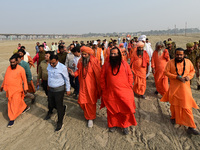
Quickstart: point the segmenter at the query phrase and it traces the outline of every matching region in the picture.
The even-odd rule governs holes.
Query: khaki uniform
[[[67,53],[65,52],[61,53],[59,53],[57,54],[58,58],[58,61],[63,64],[65,65],[65,64]]]
[[[197,61],[198,51],[196,50],[192,50],[194,51],[190,52],[187,50],[185,50],[185,57],[189,59],[192,63],[196,71],[197,67],[196,63]],[[200,84],[199,84],[198,83],[200,83],[199,77],[198,79],[197,77],[197,83],[198,85],[200,85]],[[194,83],[194,77],[191,81],[191,84]]]
[[[170,58],[170,59],[174,59],[175,57],[175,49],[173,47],[170,51],[169,48],[167,48]]]

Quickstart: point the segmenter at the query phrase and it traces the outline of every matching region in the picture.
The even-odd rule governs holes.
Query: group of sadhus
[[[198,135],[200,134],[196,129],[192,112],[192,108],[198,109],[198,106],[192,96],[190,82],[196,72],[191,61],[185,57],[185,50],[181,48],[176,48],[174,52],[174,58],[170,60],[169,50],[165,48],[165,43],[159,41],[156,44],[154,53],[151,48],[151,44],[146,40],[146,36],[142,35],[137,40],[132,40],[129,44],[125,43],[125,40],[117,46],[116,41],[110,41],[107,47],[104,39],[103,44],[96,42],[92,45],[83,45],[74,48],[81,50],[81,57],[78,62],[75,73],[72,69],[68,68],[68,72],[63,64],[59,63],[57,55],[52,54],[47,68],[48,72],[48,85],[51,90],[48,94],[48,105],[52,105],[49,109],[57,108],[58,114],[58,121],[60,117],[61,119],[55,131],[59,131],[62,127],[63,112],[66,108],[63,104],[63,95],[60,102],[55,102],[56,96],[53,102],[50,97],[51,92],[54,91],[54,95],[56,95],[57,90],[63,88],[64,84],[66,87],[67,95],[70,95],[69,87],[70,89],[68,74],[78,78],[79,82],[79,91],[78,102],[81,108],[84,112],[85,119],[88,120],[88,127],[93,127],[93,121],[96,117],[96,104],[98,99],[101,99],[101,108],[106,107],[107,109],[107,121],[110,132],[114,132],[118,127],[123,129],[123,132],[126,136],[129,132],[128,127],[138,125],[134,116],[136,108],[134,98],[134,94],[141,98],[145,99],[146,81],[151,68],[154,76],[156,88],[155,94],[159,93],[162,95],[161,102],[170,102],[171,119],[170,120],[172,124],[176,124],[183,125],[188,127],[187,132],[191,134]],[[12,56],[10,59],[10,65],[7,69],[3,83],[0,90],[5,90],[8,98],[8,115],[10,119],[8,126],[12,126],[14,121],[21,113],[27,109],[27,106],[24,101],[24,93],[27,93],[28,88],[25,71],[22,67],[18,65],[16,57]],[[58,82],[59,87],[51,87],[57,83],[52,83],[60,76],[65,76],[61,70],[63,70],[68,75]],[[52,112],[50,110],[44,120],[50,119]]]

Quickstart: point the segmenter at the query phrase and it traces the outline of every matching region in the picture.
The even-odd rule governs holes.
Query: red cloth
[[[33,63],[35,63],[37,60],[37,72],[38,74],[39,61],[39,54],[37,53],[33,59]]]
[[[113,127],[117,127],[126,128],[133,125],[136,126],[137,124],[134,114],[123,114],[121,113],[113,114],[107,110],[107,120],[108,126],[109,128]]]
[[[137,51],[138,50],[134,51],[132,55],[130,65],[131,63],[131,68],[134,74],[134,83],[133,90],[136,94],[140,95],[144,95],[146,88],[146,77],[147,67],[143,67],[144,64],[142,63],[146,62],[148,65],[149,61],[149,57],[146,51],[143,52],[143,57],[145,54],[146,60],[144,61],[142,57],[138,57],[137,55]]]
[[[143,56],[142,67],[146,68],[148,63],[149,63],[149,57],[147,52],[145,51],[143,51]]]
[[[96,58],[92,55],[90,55],[90,60],[88,64],[88,70],[85,69],[87,68],[83,68],[82,61],[82,59],[80,59],[77,66],[78,70],[75,73],[75,77],[78,76],[79,82],[79,93],[78,102],[86,115],[84,116],[93,116],[94,112],[96,113],[96,107],[89,107],[93,104],[94,105],[96,105],[97,101],[97,99],[99,99],[101,95],[100,78],[100,74],[101,68],[99,64],[98,59]],[[82,107],[83,105],[84,103],[84,107]],[[90,109],[87,109],[88,108]],[[89,110],[91,111],[88,111]],[[85,112],[86,111],[88,112]]]
[[[94,104],[87,103],[85,104],[79,104],[82,109],[84,112],[84,116],[86,119],[87,120],[94,120],[96,117],[96,103]]]
[[[108,113],[108,125],[109,127],[116,126],[125,128],[131,125],[137,125],[134,115],[136,106],[135,107],[134,94],[132,90],[133,85],[133,76],[130,68],[127,62],[123,61],[122,62],[118,73],[115,77],[112,73],[112,71],[109,61],[106,61],[103,67],[102,66],[101,76],[102,100],[101,108],[105,107],[106,106]],[[116,67],[113,71],[115,73],[117,72],[117,68]]]
[[[164,50],[161,56],[158,56],[158,51],[154,51],[151,62],[151,67],[155,69],[154,78],[157,91],[162,95],[163,95],[167,92],[168,88],[168,77],[164,74],[164,70],[168,61],[170,60],[169,54],[167,50]]]

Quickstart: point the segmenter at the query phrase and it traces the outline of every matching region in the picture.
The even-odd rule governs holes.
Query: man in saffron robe
[[[130,65],[134,75],[134,82],[133,91],[142,98],[146,99],[144,94],[146,89],[146,75],[148,72],[147,67],[148,69],[149,61],[149,57],[147,52],[143,49],[144,47],[144,43],[140,41],[137,44],[137,50],[133,52],[132,57],[131,55],[131,60]]]
[[[82,58],[79,61],[77,66],[78,70],[74,73],[73,72],[70,68],[69,71],[69,73],[73,76],[77,77],[78,75],[79,83],[79,93],[78,102],[81,108],[83,109],[86,120],[88,120],[88,127],[93,127],[93,121],[96,117],[96,107],[97,99],[99,99],[101,94],[100,83],[100,78],[101,68],[99,64],[98,60],[95,56],[94,58],[94,52],[90,47],[82,46],[80,50],[81,50],[82,54],[81,53]]]
[[[160,41],[156,43],[156,49],[153,54],[151,62],[152,72],[154,74],[154,78],[156,87],[156,91],[155,94],[156,94],[160,93],[162,96],[167,92],[168,88],[168,77],[164,74],[164,70],[167,63],[170,59],[169,54],[167,49],[165,49],[164,43],[161,41]]]
[[[124,45],[125,44],[121,43],[120,42],[119,47],[122,57],[122,61],[123,60],[127,62],[129,57],[128,52],[124,47]]]
[[[151,69],[151,60],[153,52],[152,47],[151,49],[151,45],[146,43],[146,35],[141,35],[138,39],[138,40],[143,42],[144,44],[144,49],[148,54],[149,58],[149,62],[148,71],[146,75],[147,80],[149,75],[150,75]]]
[[[102,49],[98,47],[98,42],[96,41],[94,41],[93,45],[94,55],[98,60],[99,64],[101,64],[103,58],[101,58],[101,53]]]
[[[113,43],[111,42],[109,42],[108,47],[106,51],[106,58],[105,59],[106,61],[109,60],[110,53],[110,49],[114,48],[113,47]]]
[[[28,87],[26,76],[24,68],[23,68],[17,64],[17,59],[16,55],[13,55],[10,59],[10,65],[7,69],[5,75],[4,80],[1,87],[0,91],[6,90],[6,96],[8,99],[8,116],[10,120],[7,127],[10,127],[14,125],[14,121],[21,113],[26,111],[30,109],[31,108],[27,106],[24,101],[24,93],[27,93]]]
[[[120,50],[116,47],[115,47],[111,49],[110,57],[109,61],[106,62],[102,69],[101,74],[101,79],[102,97],[102,101],[101,108],[105,106],[106,106],[107,110],[107,120],[110,133],[111,132],[115,132],[117,126],[123,128],[123,132],[126,136],[128,133],[128,127],[132,125],[136,126],[137,124],[134,114],[135,113],[135,109],[134,94],[132,89],[133,85],[133,76],[130,67],[127,62],[122,60],[121,54]]]
[[[193,129],[196,128],[193,115],[192,112],[192,108],[198,109],[198,107],[194,99],[193,99],[191,90],[190,85],[190,81],[193,77],[195,73],[195,71],[194,67],[192,63],[189,59],[184,58],[184,50],[181,48],[177,48],[175,51],[175,59],[170,60],[167,64],[165,70],[165,74],[170,80],[170,84],[169,89],[164,95],[161,100],[161,102],[168,102],[172,105],[170,106],[171,114],[171,118],[170,120],[172,124],[176,124],[183,125],[188,127],[187,132],[190,134],[198,135],[200,134],[197,130]]]

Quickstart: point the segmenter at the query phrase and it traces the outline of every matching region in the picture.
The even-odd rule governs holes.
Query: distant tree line
[[[107,33],[91,33],[91,32],[86,34],[82,34],[83,37],[97,37],[97,36],[112,37],[125,36],[129,34],[129,35],[133,36],[146,35],[150,36],[148,35],[178,35],[190,33],[200,33],[200,30],[197,28],[191,28],[183,29],[173,28],[175,29],[161,30],[153,30],[147,31],[131,32],[123,32],[117,33],[119,32]]]

